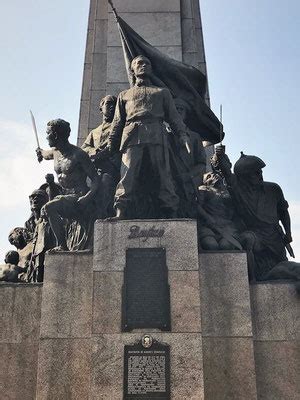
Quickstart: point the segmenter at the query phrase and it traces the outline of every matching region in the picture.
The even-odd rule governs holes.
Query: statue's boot
[[[111,221],[111,222],[120,220],[124,220],[125,219],[125,215],[124,210],[120,209],[121,208],[116,208],[116,215],[112,217],[107,218],[106,221]]]

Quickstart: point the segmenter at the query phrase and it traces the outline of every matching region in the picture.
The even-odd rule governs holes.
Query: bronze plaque
[[[168,283],[168,271],[166,263],[166,253],[164,248],[129,248],[126,253],[126,266],[124,270],[124,277],[122,311],[122,331],[130,331],[134,329],[155,328],[165,331],[171,331],[170,312],[170,291]]]
[[[124,400],[145,400],[149,399],[162,400],[170,400],[170,355],[169,346],[154,341],[150,348],[143,347],[142,344],[128,345],[124,347]]]

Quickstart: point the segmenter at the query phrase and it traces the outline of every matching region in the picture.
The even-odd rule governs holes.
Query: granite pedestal
[[[99,400],[121,400],[123,396],[123,376],[124,346],[136,343],[147,332],[160,343],[166,343],[170,346],[171,400],[199,400],[297,400],[300,396],[300,339],[300,300],[293,283],[283,282],[248,284],[246,257],[245,253],[198,253],[197,245],[196,222],[191,220],[141,221],[122,221],[114,223],[98,221],[95,225],[95,240],[94,253],[77,252],[53,253],[46,256],[45,279],[43,284],[0,284],[1,308],[0,345],[0,398],[7,400]],[[171,308],[171,332],[162,332],[156,329],[137,329],[126,333],[122,331],[122,286],[124,282],[125,253],[127,248],[146,248],[165,247]],[[132,234],[132,226],[139,227],[139,236]]]
[[[114,223],[97,220],[95,227],[94,254],[74,253],[59,253],[47,255],[43,294],[38,373],[37,396],[38,400],[51,399],[68,399],[121,400],[123,396],[123,366],[124,346],[135,343],[147,332],[153,339],[170,345],[171,399],[176,400],[204,399],[199,278],[196,222],[191,220],[114,221]],[[129,333],[123,332],[121,327],[122,307],[122,289],[127,248],[164,248],[166,252],[166,262],[168,269],[168,281],[170,286],[171,332],[162,332],[156,329],[135,329]]]

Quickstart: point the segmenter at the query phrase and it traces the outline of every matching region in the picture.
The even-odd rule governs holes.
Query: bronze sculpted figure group
[[[39,282],[43,280],[44,257],[46,251],[64,251],[89,249],[92,244],[92,229],[95,219],[108,219],[112,222],[119,219],[152,218],[194,218],[198,220],[199,251],[247,251],[250,281],[270,279],[299,279],[299,264],[287,262],[286,249],[293,255],[291,246],[292,238],[288,205],[278,184],[263,181],[262,171],[266,164],[258,157],[242,155],[231,171],[231,163],[224,151],[224,146],[217,146],[211,161],[211,171],[206,173],[207,165],[206,155],[201,136],[187,127],[189,106],[182,98],[173,98],[168,88],[153,85],[150,78],[152,72],[150,60],[144,56],[137,56],[130,62],[135,84],[129,89],[120,93],[118,98],[109,95],[100,100],[103,122],[89,133],[81,148],[69,143],[70,124],[60,118],[47,123],[47,138],[50,150],[36,149],[38,161],[53,160],[58,183],[54,181],[53,175],[48,174],[44,183],[29,196],[31,215],[24,227],[17,227],[9,234],[9,240],[18,250],[8,252],[0,276],[0,280],[14,282]]]

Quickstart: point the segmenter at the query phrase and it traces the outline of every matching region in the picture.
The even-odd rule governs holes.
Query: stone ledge
[[[78,400],[84,400],[89,398],[90,379],[91,369],[91,344],[90,339],[60,339],[43,339],[40,341],[38,362],[38,368],[37,391],[36,398],[40,400],[56,399],[63,400],[67,399]]]
[[[23,343],[25,347],[32,343],[38,343],[40,324],[42,291],[43,285],[39,283],[40,284],[18,284],[7,283],[0,285],[0,302],[1,306],[0,329],[0,344],[9,343],[19,344]]]
[[[273,281],[271,282],[260,282],[249,286],[250,290],[252,310],[253,326],[254,340],[260,340],[270,341],[279,340],[300,340],[300,298],[296,291],[294,283],[285,281]]]
[[[246,253],[242,252],[208,252],[199,254],[200,285],[202,329],[203,336],[212,337],[252,337],[252,327],[249,288]]]
[[[257,400],[256,391],[256,380],[254,359],[253,346],[253,342],[251,338],[203,338],[203,354],[204,376],[204,382],[205,400]]]
[[[263,400],[298,400],[300,397],[300,384],[299,380],[300,372],[300,362],[299,357],[300,341],[254,341],[254,350],[256,366],[257,387],[258,399]]]
[[[92,254],[89,252],[60,252],[56,253],[47,254],[45,260],[45,270],[43,292],[42,307],[41,328],[40,333],[41,337],[53,338],[66,337],[87,337],[91,334],[92,314]]]

